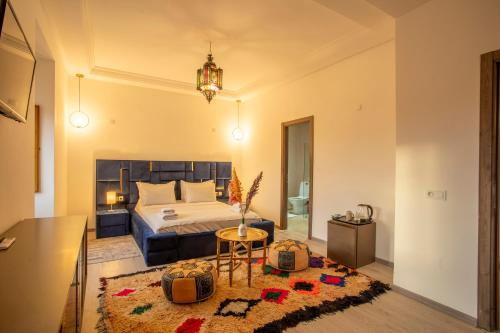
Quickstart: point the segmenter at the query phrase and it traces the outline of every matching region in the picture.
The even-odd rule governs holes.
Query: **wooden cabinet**
[[[68,333],[66,332],[78,333],[81,329],[87,271],[87,218],[82,216],[30,219],[19,222],[1,236],[16,237],[15,243],[8,249],[0,252],[0,332],[16,333],[21,332]]]
[[[328,258],[334,260],[343,265],[353,268],[357,268],[371,263],[375,261],[376,222],[358,225],[334,220],[328,221],[328,237],[327,252]]]

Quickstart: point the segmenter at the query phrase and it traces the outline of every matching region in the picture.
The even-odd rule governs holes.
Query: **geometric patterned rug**
[[[276,270],[267,265],[263,273],[260,264],[256,259],[252,263],[252,287],[248,288],[246,275],[247,263],[243,263],[235,272],[233,279],[233,287],[229,287],[227,271],[220,273],[215,294],[207,300],[198,303],[183,305],[170,303],[163,294],[160,280],[164,270],[160,268],[101,279],[100,305],[98,311],[101,317],[95,328],[102,333],[135,332],[173,332],[180,333],[225,332],[281,332],[302,322],[313,320],[323,315],[345,310],[350,307],[370,302],[388,290],[389,286],[351,269],[319,256],[313,255],[310,260],[310,267],[303,271],[290,273]]]
[[[88,249],[87,260],[88,264],[93,264],[110,261],[124,259],[141,256],[141,253],[132,236],[128,235],[127,236],[111,237],[106,238],[94,239],[88,241]]]

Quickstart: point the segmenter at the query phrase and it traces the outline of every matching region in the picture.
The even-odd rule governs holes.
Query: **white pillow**
[[[209,180],[204,182],[198,183],[187,182],[183,180],[180,181],[181,196],[181,200],[185,201],[186,191],[186,184],[199,184],[214,183],[214,181],[213,180]]]
[[[201,202],[212,202],[216,201],[215,182],[191,183],[187,183],[187,181],[184,185],[185,193],[184,201],[188,203]]]
[[[174,189],[175,185],[175,181],[164,184],[154,184],[139,182],[136,183],[139,191],[139,199],[144,206],[150,205],[154,205],[169,204],[176,203],[175,191]]]

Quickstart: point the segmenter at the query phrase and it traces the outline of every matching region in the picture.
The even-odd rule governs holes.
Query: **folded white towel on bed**
[[[171,208],[162,208],[161,211],[162,214],[175,213],[175,209]]]
[[[163,216],[163,220],[173,220],[177,219],[178,215],[177,213],[167,213],[169,214],[164,214]]]

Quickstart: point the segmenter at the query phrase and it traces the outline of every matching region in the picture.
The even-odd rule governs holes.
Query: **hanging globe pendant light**
[[[203,67],[197,70],[197,90],[201,91],[206,98],[209,104],[218,91],[222,90],[222,82],[223,70],[217,67],[213,60],[211,49],[211,41],[209,53],[207,57],[207,62],[203,66]]]
[[[82,74],[75,74],[78,79],[78,111],[73,112],[70,116],[69,120],[71,125],[76,128],[85,128],[89,123],[89,119],[88,115],[81,111],[81,107],[80,98],[81,100],[80,80],[85,76]]]

